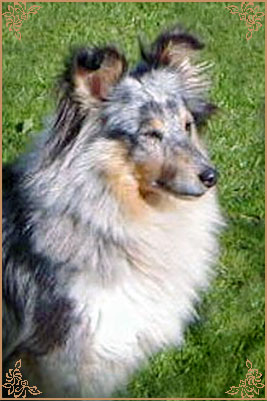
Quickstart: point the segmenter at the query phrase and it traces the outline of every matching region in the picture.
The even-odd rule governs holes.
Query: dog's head
[[[200,197],[216,184],[217,176],[215,168],[211,165],[206,152],[197,133],[197,129],[216,108],[206,101],[206,94],[209,84],[205,74],[207,64],[194,64],[194,56],[203,46],[196,38],[175,28],[160,35],[148,49],[141,49],[142,60],[135,69],[127,72],[126,58],[114,47],[107,47],[90,49],[84,48],[74,52],[63,79],[64,96],[60,107],[56,126],[60,128],[61,134],[57,140],[58,151],[74,142],[79,135],[84,135],[91,147],[95,143],[95,153],[99,153],[98,162],[107,179],[116,179],[118,185],[131,182],[143,197],[154,192],[160,196],[167,193],[179,197]]]

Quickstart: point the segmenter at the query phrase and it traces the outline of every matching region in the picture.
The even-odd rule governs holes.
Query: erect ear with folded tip
[[[141,46],[141,53],[143,58],[149,65],[153,65],[155,67],[162,65],[166,65],[179,66],[183,61],[187,57],[191,57],[194,52],[203,48],[204,44],[199,41],[196,37],[183,31],[179,28],[174,28],[174,29],[164,32],[160,35],[158,37],[151,46],[149,50],[145,49]]]
[[[105,100],[111,87],[117,83],[125,72],[127,68],[127,63],[125,57],[115,47],[109,46],[108,47],[98,48],[82,48],[75,51],[68,63],[63,81],[65,84],[67,90],[74,99],[86,106],[93,102]]]

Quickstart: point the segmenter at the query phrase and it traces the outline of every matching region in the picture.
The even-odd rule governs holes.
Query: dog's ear
[[[174,29],[164,32],[160,34],[151,46],[150,49],[145,49],[141,43],[141,53],[142,57],[147,64],[156,68],[159,66],[167,66],[169,65],[178,67],[184,60],[186,57],[189,58],[194,54],[196,50],[201,50],[204,46],[204,44],[200,42],[197,38],[192,35],[187,33],[179,28],[174,28]]]
[[[81,48],[74,51],[70,59],[67,63],[67,67],[61,83],[71,97],[85,106],[89,105],[93,102],[106,99],[106,98],[111,87],[116,84],[125,72],[127,68],[127,63],[125,57],[115,47],[109,46],[110,47],[96,48]]]
[[[175,69],[179,80],[181,94],[188,108],[194,116],[195,122],[198,127],[204,124],[207,119],[211,115],[217,110],[216,106],[205,100],[205,94],[210,86],[210,80],[206,72],[211,66],[210,64],[205,62],[199,63],[194,63],[198,50],[204,49],[204,44],[195,37],[179,27],[161,33],[150,47],[146,48],[140,43],[142,57],[144,62],[138,65],[135,71],[138,75],[157,68],[171,67]]]
[[[71,145],[79,133],[84,120],[89,110],[99,105],[107,96],[109,91],[120,79],[127,69],[127,64],[124,56],[114,47],[109,46],[101,48],[80,48],[73,51],[71,56],[67,62],[65,70],[59,81],[58,89],[59,95],[59,101],[56,116],[53,125],[53,134],[49,139],[47,149],[49,160],[55,159],[64,148]]]

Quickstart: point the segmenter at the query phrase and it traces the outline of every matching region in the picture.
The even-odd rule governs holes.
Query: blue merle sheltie
[[[140,60],[135,67],[128,68],[126,58],[115,46],[78,48],[74,50],[60,79],[60,91],[57,109],[50,125],[37,139],[33,147],[15,163],[3,167],[3,347],[4,369],[11,367],[21,358],[25,379],[39,387],[43,397],[108,397],[126,384],[129,377],[149,356],[165,347],[182,345],[184,327],[195,315],[194,307],[200,292],[209,285],[218,249],[218,234],[222,221],[216,194],[217,171],[211,163],[199,132],[216,107],[208,101],[209,78],[207,63],[197,61],[196,57],[203,45],[197,38],[177,27],[161,34],[151,45],[142,46]]]

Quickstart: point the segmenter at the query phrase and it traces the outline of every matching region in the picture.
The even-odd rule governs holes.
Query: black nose
[[[217,175],[218,177],[217,171],[213,168],[209,167],[200,174],[199,177],[202,182],[206,187],[210,188],[216,184],[217,180]]]

